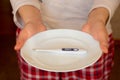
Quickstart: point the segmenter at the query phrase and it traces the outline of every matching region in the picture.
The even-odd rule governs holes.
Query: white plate
[[[53,30],[49,30],[42,32],[39,33],[27,40],[23,47],[22,47],[21,51],[21,55],[24,59],[26,62],[35,67],[41,69],[49,71],[58,72],[67,72],[71,71],[78,70],[85,68],[93,64],[94,63],[101,57],[102,53],[101,49],[100,49],[98,41],[96,41],[93,37],[86,33],[80,31],[68,29],[55,29]],[[64,51],[60,50],[63,48],[76,48],[81,50],[77,51]],[[43,50],[47,50],[48,51],[45,51]],[[39,50],[36,50],[37,49]]]

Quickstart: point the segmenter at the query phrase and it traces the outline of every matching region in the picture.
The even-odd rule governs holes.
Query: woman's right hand
[[[29,38],[34,35],[38,33],[46,30],[46,28],[43,24],[41,18],[41,14],[39,9],[33,6],[29,5],[25,5],[21,7],[18,9],[18,15],[20,16],[24,23],[25,24],[23,29],[21,31],[17,39],[15,47],[15,50],[20,50],[28,38]]]
[[[20,50],[26,41],[28,39],[32,36],[38,33],[46,30],[46,27],[42,24],[38,22],[31,22],[27,23],[21,31],[17,39],[16,44],[14,48],[16,50]]]

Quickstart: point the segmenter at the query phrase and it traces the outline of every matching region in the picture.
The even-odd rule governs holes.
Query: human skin
[[[40,12],[37,8],[34,7],[29,5],[25,5],[25,6],[20,7],[18,11],[18,13],[23,20],[23,21],[25,25],[23,29],[21,31],[17,39],[15,47],[15,50],[20,50],[23,45],[24,45],[25,41],[31,37],[32,36],[38,33],[39,32],[45,31],[46,29],[45,25],[43,24],[42,23]],[[105,26],[109,16],[109,13],[107,9],[102,7],[98,7],[100,8],[93,9],[88,16],[88,20],[87,20],[86,24],[83,25],[82,31],[86,32],[93,36],[95,39],[99,41],[100,45],[101,48],[104,53],[107,53],[108,51],[108,34],[106,28],[106,26]]]
[[[104,53],[108,53],[108,34],[106,28],[106,24],[109,17],[109,13],[107,9],[102,7],[98,8],[97,8],[93,10],[92,10],[88,17],[88,19],[85,25],[83,26],[82,31],[86,32],[93,36],[95,39],[99,41],[100,45],[101,48]]]

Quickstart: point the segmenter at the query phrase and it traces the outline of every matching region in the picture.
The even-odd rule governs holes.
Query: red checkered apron
[[[111,70],[112,66],[113,66],[113,62],[114,48],[114,41],[111,34],[110,36],[109,34],[109,50],[108,54],[103,54],[101,58],[94,64],[84,69],[71,72],[50,72],[38,69],[30,65],[24,61],[22,57],[21,58],[19,51],[18,54],[19,66],[21,74],[21,78],[19,79],[24,80],[108,80]],[[19,34],[20,29],[19,31],[18,29],[17,34]]]

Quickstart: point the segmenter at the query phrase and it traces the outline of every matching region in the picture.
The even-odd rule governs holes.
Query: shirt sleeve
[[[19,15],[17,13],[18,9],[22,6],[27,5],[31,5],[39,9],[40,9],[40,1],[38,0],[10,0],[10,1],[13,11],[12,10],[13,15],[13,19],[15,23],[19,28],[23,28],[24,23],[23,22]]]
[[[103,7],[107,9],[109,12],[109,18],[107,24],[109,23],[111,19],[114,14],[114,13],[120,2],[120,0],[94,0],[93,5],[90,11],[90,12],[94,9],[99,7]]]

